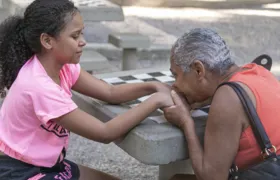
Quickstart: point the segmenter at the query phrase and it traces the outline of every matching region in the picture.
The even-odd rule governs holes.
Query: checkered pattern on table
[[[157,72],[141,74],[125,76],[118,77],[108,78],[103,79],[105,82],[116,85],[120,84],[131,83],[135,83],[153,81],[159,81],[165,83],[170,83],[170,84],[174,82],[174,79],[172,75],[169,71],[163,71],[161,72]]]
[[[159,71],[161,72],[156,72],[140,74],[124,76],[108,78],[101,79],[104,81],[110,84],[116,85],[130,83],[137,83],[153,81],[157,81],[171,85],[174,81],[175,80],[173,76],[170,71]],[[137,105],[145,100],[151,96],[145,96],[130,102],[123,104],[126,106],[133,107]],[[158,116],[162,115],[162,112],[158,110],[159,111],[154,112],[151,116]],[[205,107],[200,110],[207,114],[209,109],[209,107]]]

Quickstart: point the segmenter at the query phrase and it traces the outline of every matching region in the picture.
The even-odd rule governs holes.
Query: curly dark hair
[[[0,92],[2,97],[6,96],[5,95],[5,90],[10,88],[15,80],[21,68],[26,62],[29,59],[35,54],[41,53],[42,48],[40,38],[41,34],[44,33],[56,38],[60,33],[66,25],[78,11],[78,10],[72,2],[68,0],[35,0],[27,7],[24,13],[24,17],[18,16],[12,16],[8,18],[0,24]]]

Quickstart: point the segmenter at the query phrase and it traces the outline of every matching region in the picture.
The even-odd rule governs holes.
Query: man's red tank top
[[[254,64],[248,64],[243,66],[244,70],[233,75],[230,81],[240,82],[248,86],[253,93],[255,97],[256,101],[256,109],[260,119],[271,142],[275,146],[277,150],[277,154],[280,154],[280,90],[280,84],[276,77],[270,72],[261,66]],[[254,136],[251,126],[250,126],[243,131],[240,139],[238,152],[236,157],[235,162],[239,169],[244,169],[252,165],[254,165],[263,160],[261,154],[261,150]]]

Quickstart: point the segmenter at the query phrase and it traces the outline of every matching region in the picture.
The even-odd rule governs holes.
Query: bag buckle
[[[237,180],[239,178],[238,173],[238,167],[237,166],[233,164],[229,170],[229,179],[232,180]]]
[[[272,148],[268,149],[269,148],[265,148],[264,151],[261,151],[261,154],[263,158],[264,159],[268,158],[271,154],[278,152],[277,151],[276,147],[273,145],[272,144]]]

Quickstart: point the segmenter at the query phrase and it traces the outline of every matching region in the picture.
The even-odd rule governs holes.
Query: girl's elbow
[[[104,126],[100,129],[99,134],[100,135],[96,138],[92,139],[92,140],[96,139],[94,140],[104,144],[108,144],[114,141],[114,137],[113,137],[111,132],[108,129],[105,123]]]
[[[90,140],[105,144],[108,144],[114,141],[110,138],[105,136],[100,136],[98,137],[91,137]]]
[[[107,139],[103,139],[101,143],[106,144],[111,144],[109,143],[113,142],[113,140],[106,138]]]

